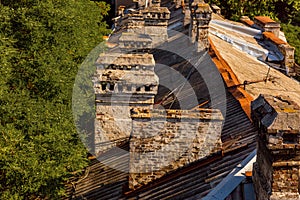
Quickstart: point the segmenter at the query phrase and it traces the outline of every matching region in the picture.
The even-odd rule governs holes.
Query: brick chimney
[[[191,23],[191,14],[190,5],[190,1],[188,0],[183,0],[183,7],[184,19],[183,23],[184,27],[185,27]]]
[[[132,123],[130,110],[135,107],[142,107],[151,108],[154,103],[154,97],[157,93],[158,85],[158,78],[154,72],[155,61],[152,54],[144,53],[146,54],[126,54],[111,53],[107,54],[101,54],[96,62],[96,73],[94,79],[94,87],[96,98],[95,147],[96,145],[95,152],[105,151],[105,150],[115,145],[113,141],[117,141],[125,138],[129,138],[131,131]],[[109,144],[110,145],[98,145],[104,143]]]
[[[152,40],[150,36],[145,34],[140,34],[132,32],[123,32],[120,38],[119,39],[119,47],[123,53],[134,53],[143,52],[147,53],[148,52],[153,48],[152,44]]]
[[[287,74],[290,76],[296,76],[296,69],[294,56],[295,52],[295,48],[288,44],[282,44],[278,45],[278,47],[281,52],[284,56],[284,59],[282,63],[284,67],[285,65],[287,72]]]
[[[173,0],[174,5],[175,3],[175,8],[177,9],[181,7],[182,5],[183,7],[184,1],[185,0]]]
[[[133,190],[147,184],[156,179],[157,179],[170,172],[202,158],[216,152],[221,149],[221,134],[223,117],[220,111],[211,109],[188,110],[140,109],[134,109],[132,112],[133,125],[130,142],[130,162],[129,167],[130,171],[129,178],[129,188]]]
[[[139,8],[146,7],[160,7],[161,1],[162,0],[133,0],[133,2],[137,3]]]
[[[252,115],[253,121],[259,129],[257,152],[257,160],[254,164],[253,179],[255,190],[257,200],[299,200],[300,198],[299,190],[300,148],[300,107],[288,97],[280,97],[261,95],[251,103],[252,111]]]
[[[124,16],[124,11],[126,7],[122,5],[118,7],[118,16]]]
[[[148,7],[149,5],[149,0],[133,0],[133,2],[137,4],[137,8]]]
[[[153,46],[157,45],[166,41],[167,41],[168,37],[167,31],[168,21],[170,18],[170,12],[167,7],[160,7],[160,0],[154,0],[150,1],[150,0],[145,3],[150,2],[149,6],[141,9],[128,15],[127,25],[127,32],[132,32],[136,34],[143,34],[148,35],[151,37]]]
[[[154,7],[160,7],[161,1],[162,0],[151,0],[151,6]]]
[[[168,37],[167,30],[168,21],[170,18],[170,12],[167,7],[160,7],[160,0],[153,0],[152,2],[152,6],[146,8],[142,10],[142,13],[144,21],[145,31],[144,33],[149,35],[152,39],[152,41],[154,45],[167,41]]]
[[[190,5],[191,13],[190,34],[191,40],[196,46],[198,52],[209,49],[208,33],[209,23],[211,19],[212,15],[212,11],[209,5],[203,1],[201,0],[199,1],[195,1]]]
[[[278,37],[279,37],[280,29],[280,23],[276,22],[269,17],[265,16],[256,16],[254,19],[254,23],[260,28],[264,31],[269,32],[275,33],[273,34]]]

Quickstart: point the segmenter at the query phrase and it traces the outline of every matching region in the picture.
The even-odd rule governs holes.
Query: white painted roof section
[[[251,154],[238,165],[237,165],[235,169],[233,169],[231,173],[224,178],[210,193],[205,197],[201,200],[224,200],[227,196],[231,194],[236,187],[247,177],[244,175],[246,171],[252,171],[254,161],[255,163],[256,161],[256,150],[254,150]]]
[[[283,61],[284,57],[277,47],[276,45],[264,44],[257,41],[257,39],[262,39],[263,37],[261,30],[259,30],[238,24],[234,24],[230,22],[222,20],[212,20],[210,24],[210,30],[209,28],[210,33],[231,44],[236,48],[243,52],[245,52],[259,60],[266,61],[268,57],[268,61]]]
[[[210,30],[210,33],[231,44],[236,48],[244,52],[245,52],[254,57],[261,60],[265,60],[267,57],[269,53],[268,50],[265,49],[252,44],[247,42],[247,41],[233,37],[229,35],[220,33],[220,32],[212,30]]]
[[[219,20],[211,20],[210,24],[211,23],[212,24],[221,26],[224,29],[231,30],[237,32],[239,34],[243,34],[254,37],[262,37],[262,32],[263,31],[259,30],[245,26],[242,26],[230,23],[230,22]]]

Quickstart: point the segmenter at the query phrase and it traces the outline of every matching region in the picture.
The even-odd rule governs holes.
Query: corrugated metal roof
[[[246,177],[244,174],[247,171],[252,171],[252,168],[253,164],[256,160],[256,150],[255,150],[248,156],[238,165],[232,171],[232,172],[221,181],[207,196],[202,199],[205,200],[223,200],[234,191],[236,187],[238,187]]]

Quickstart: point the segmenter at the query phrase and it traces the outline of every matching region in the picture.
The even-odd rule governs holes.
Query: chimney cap
[[[276,132],[289,133],[295,133],[300,134],[300,109],[299,105],[288,97],[284,96],[261,95],[251,103],[252,113],[253,119],[259,121],[261,125],[262,125],[267,129],[267,133],[271,134]]]
[[[278,23],[270,18],[271,17],[265,16],[257,16],[255,17],[254,18],[254,19],[264,24],[274,23]]]

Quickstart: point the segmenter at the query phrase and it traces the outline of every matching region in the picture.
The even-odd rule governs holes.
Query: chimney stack
[[[160,7],[160,0],[152,0],[152,6],[146,8],[141,11],[143,16],[144,22],[145,30],[144,34],[148,34],[152,39],[153,44],[156,45],[161,43],[167,41],[168,37],[167,29],[168,23],[169,18],[170,20],[170,12],[167,7]]]
[[[181,7],[182,5],[183,7],[184,1],[185,0],[173,0],[174,5],[175,3],[175,8],[177,9]]]
[[[273,20],[269,17],[265,16],[256,16],[254,19],[254,23],[261,29],[264,31],[269,32],[275,33],[273,34],[278,37],[279,37],[280,31],[280,23],[277,22]]]
[[[151,2],[151,6],[154,7],[160,7],[161,1],[162,0],[152,0]]]
[[[118,7],[118,16],[124,16],[124,14],[125,6],[122,5]]]
[[[155,46],[167,41],[168,37],[167,29],[168,23],[169,18],[170,20],[170,12],[167,7],[160,7],[161,0],[135,0],[135,2],[139,4],[139,9],[135,11],[128,14],[126,21],[126,28],[127,32],[144,35],[149,35],[151,38],[153,46]]]
[[[132,128],[132,123],[130,109],[137,107],[141,107],[152,108],[154,103],[154,98],[157,93],[158,85],[158,78],[154,72],[155,61],[153,55],[148,53],[142,54],[140,53],[132,54],[112,53],[101,54],[96,62],[96,73],[94,79],[94,87],[96,98],[96,110],[95,133],[95,153],[102,152],[116,145],[114,142],[125,138],[129,138]],[[127,42],[127,38],[123,36],[125,43]],[[133,46],[138,43],[134,43]]]
[[[182,10],[183,8],[184,18],[184,23],[183,21],[184,27],[185,27],[191,23],[191,15],[190,4],[189,0],[182,0],[183,7]]]
[[[120,38],[119,39],[119,48],[120,48],[122,52],[126,53],[130,52],[131,53],[149,53],[151,48],[153,48],[152,44],[152,40],[150,36],[145,34],[140,34],[132,32],[123,32]]]
[[[134,190],[155,180],[177,169],[196,161],[220,150],[222,146],[221,138],[221,134],[223,119],[222,113],[218,110],[214,109],[180,110],[148,109],[134,109],[132,113],[132,131],[130,140],[129,189]]]
[[[257,200],[299,200],[300,198],[299,192],[300,146],[300,107],[288,97],[279,97],[260,95],[257,99],[253,101],[251,105],[253,122],[255,123],[259,130],[257,153],[257,160],[254,164],[253,177],[253,181]]]
[[[211,19],[212,15],[212,10],[209,5],[202,0],[198,1],[195,1],[190,5],[191,13],[190,33],[191,41],[196,44],[197,52],[204,51],[202,50],[206,50],[209,48],[208,33],[209,23]]]

